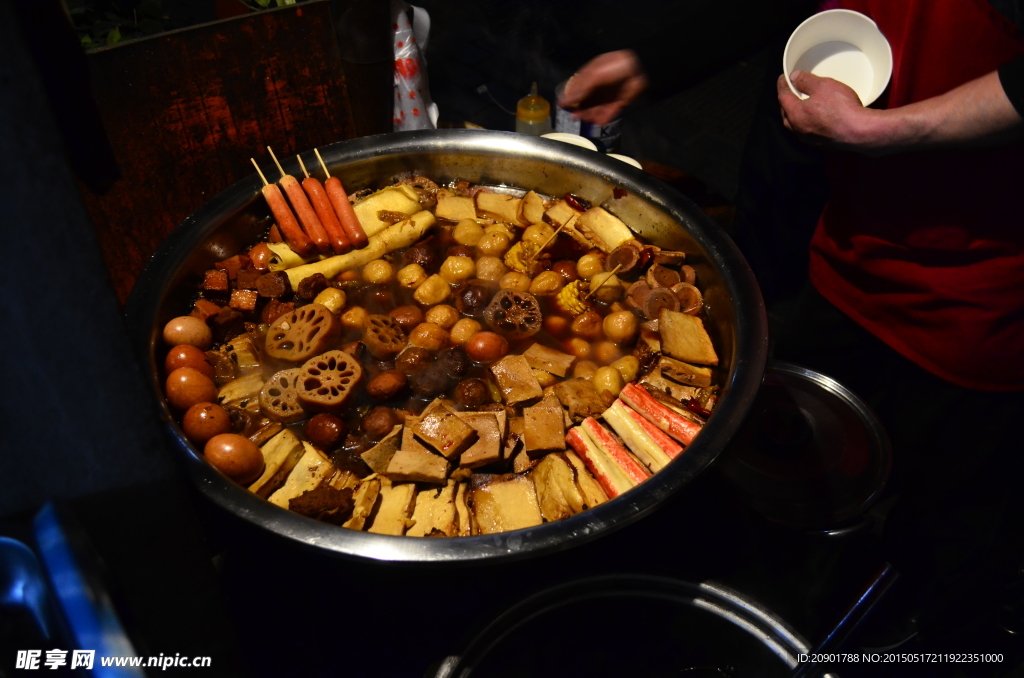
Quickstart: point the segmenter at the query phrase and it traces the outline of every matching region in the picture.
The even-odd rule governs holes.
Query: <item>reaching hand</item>
[[[857,94],[849,86],[830,78],[822,78],[809,73],[798,71],[791,75],[794,86],[810,98],[801,99],[792,93],[784,76],[780,76],[777,83],[779,101],[781,106],[784,125],[811,146],[824,148],[855,148],[864,152],[872,152],[872,140],[865,138],[864,129],[875,112],[863,106]]]
[[[594,124],[603,125],[617,118],[624,108],[635,101],[646,88],[648,83],[646,75],[636,54],[631,50],[620,50],[599,55],[584,65],[567,83],[557,105],[568,108],[579,106],[575,114],[577,118]]]

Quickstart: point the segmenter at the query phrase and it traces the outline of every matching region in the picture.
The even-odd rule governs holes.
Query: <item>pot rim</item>
[[[392,155],[456,152],[487,155],[503,152],[545,161],[594,175],[653,203],[685,227],[721,275],[721,282],[735,311],[734,357],[715,411],[702,432],[679,459],[643,483],[642,487],[562,521],[494,535],[423,539],[374,534],[336,527],[281,509],[238,486],[210,466],[185,438],[164,401],[155,355],[160,341],[156,326],[158,310],[169,291],[175,275],[193,249],[258,196],[263,183],[255,172],[218,194],[190,215],[165,239],[136,282],[124,311],[129,335],[160,408],[161,417],[194,482],[206,497],[228,512],[288,540],[346,557],[399,562],[455,562],[508,560],[563,550],[616,530],[648,514],[715,461],[744,419],[760,387],[767,356],[767,321],[763,301],[751,269],[726,233],[686,197],[644,172],[615,159],[555,141],[507,132],[480,130],[424,130],[355,138],[319,148],[324,160],[332,168]],[[297,161],[282,162],[288,172],[298,173]]]

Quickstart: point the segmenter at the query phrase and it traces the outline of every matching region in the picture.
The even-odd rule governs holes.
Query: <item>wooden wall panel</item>
[[[102,196],[80,186],[115,288],[122,304],[146,262],[165,236],[208,199],[254,170],[248,158],[255,157],[264,168],[271,163],[265,149],[269,144],[279,157],[354,136],[352,109],[327,0],[219,21],[93,52],[88,57],[94,95],[122,177]]]

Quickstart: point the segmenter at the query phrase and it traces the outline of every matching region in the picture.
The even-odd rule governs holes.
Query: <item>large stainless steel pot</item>
[[[612,210],[648,240],[665,248],[685,250],[704,290],[710,332],[719,350],[722,396],[704,431],[681,457],[633,491],[565,521],[497,535],[426,539],[385,536],[353,531],[317,522],[278,508],[235,485],[208,465],[183,435],[163,400],[161,328],[170,318],[188,311],[203,271],[254,241],[266,227],[268,210],[260,194],[261,181],[255,174],[217,195],[184,221],[159,248],[136,284],[126,309],[129,329],[161,406],[161,415],[196,484],[208,498],[235,516],[283,537],[340,555],[383,560],[432,562],[510,559],[567,548],[624,526],[648,514],[712,463],[742,422],[760,386],[767,352],[767,327],[763,302],[751,271],[731,240],[691,201],[641,171],[616,160],[555,141],[503,132],[467,130],[439,130],[365,137],[320,148],[326,163],[350,190],[382,186],[395,174],[412,171],[442,181],[458,178],[480,183],[531,188],[548,195],[577,194],[596,204],[612,203]],[[285,162],[286,172],[299,174],[297,161]],[[613,188],[625,189],[627,196],[613,200]]]

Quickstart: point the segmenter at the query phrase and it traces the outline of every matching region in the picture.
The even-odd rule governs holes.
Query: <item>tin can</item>
[[[601,152],[613,152],[617,149],[621,133],[622,122],[621,118],[617,118],[604,125],[596,125],[573,117],[573,110],[556,105],[555,116],[555,131],[579,135],[593,142]],[[565,86],[568,81],[564,81],[556,87],[555,94],[556,101],[560,99]]]

